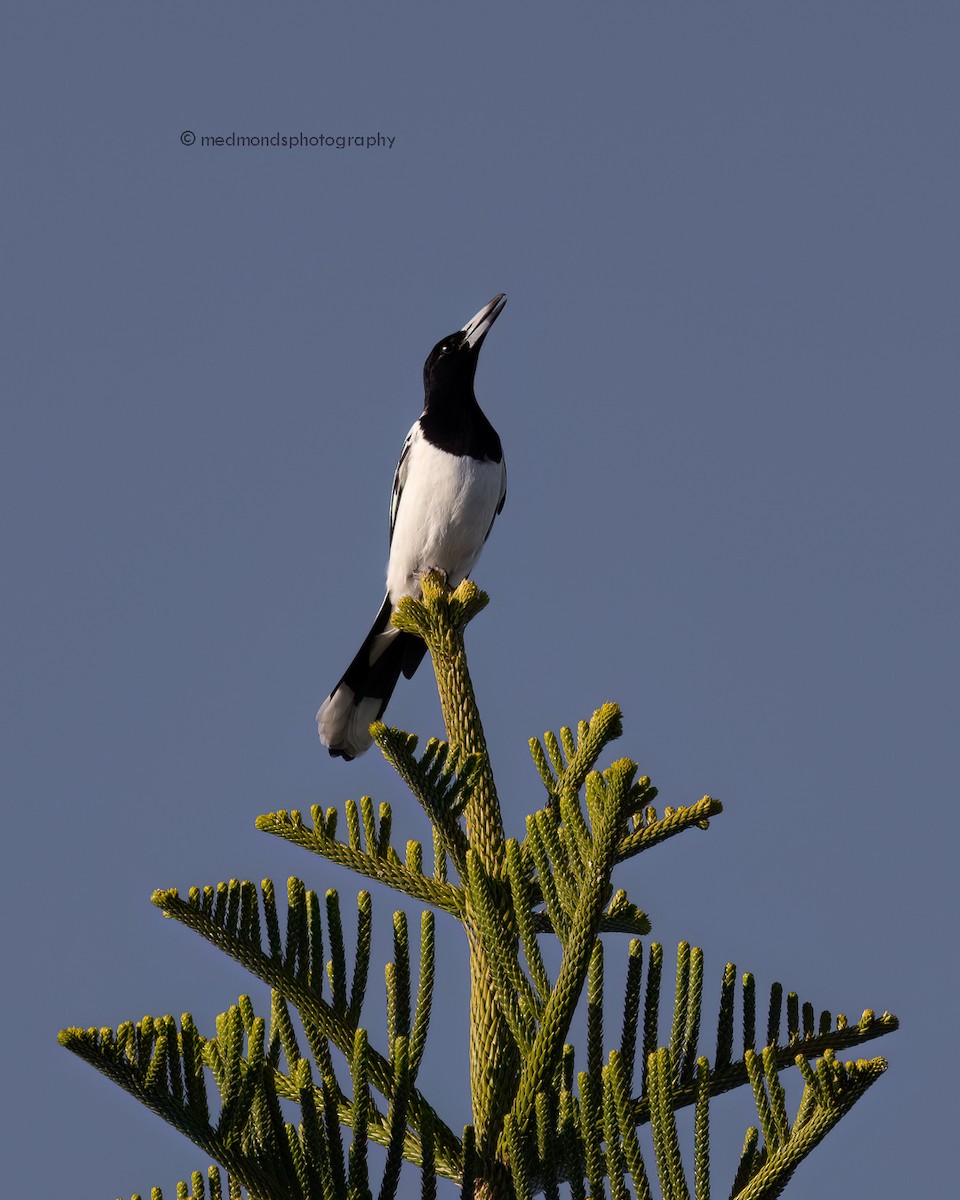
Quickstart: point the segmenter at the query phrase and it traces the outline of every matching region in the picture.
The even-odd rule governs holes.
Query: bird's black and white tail
[[[338,683],[317,712],[316,719],[320,738],[332,756],[350,760],[367,750],[372,742],[368,727],[381,717],[401,674],[410,679],[426,653],[426,645],[420,638],[394,628],[390,623],[393,607],[387,595],[374,623],[357,654]]]

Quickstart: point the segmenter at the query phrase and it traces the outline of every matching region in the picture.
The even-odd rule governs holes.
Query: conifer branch
[[[189,1182],[181,1180],[176,1189],[176,1200],[242,1200],[247,1190],[231,1176],[227,1182],[227,1191],[224,1190],[223,1179],[218,1167],[210,1166],[205,1180],[203,1173],[198,1171],[193,1173]],[[149,1200],[163,1200],[162,1188],[156,1187],[151,1190]],[[140,1193],[135,1193],[130,1200],[144,1200]]]
[[[570,915],[569,931],[560,968],[530,1053],[524,1061],[512,1111],[521,1129],[530,1127],[537,1092],[548,1086],[582,989],[600,924],[622,825],[626,817],[625,806],[636,768],[629,760],[619,760],[600,777],[595,774],[597,795],[595,824],[592,831],[591,858]]]
[[[353,1171],[357,1180],[364,1169],[358,1158],[368,1139],[387,1147],[390,1154],[421,1165],[423,1146],[406,1124],[406,1112],[414,1097],[406,1039],[396,1038],[390,1062],[393,1077],[390,1110],[386,1117],[377,1110],[369,1095],[369,1049],[363,1029],[355,1035],[351,1061],[354,1101],[336,1100],[323,1085],[313,1087],[307,1059],[297,1058],[287,1074],[270,1068],[263,1055],[264,1021],[253,1017],[247,1030],[247,1052],[243,1054],[244,1009],[251,1013],[249,998],[244,998],[218,1019],[218,1035],[209,1041],[199,1038],[189,1014],[184,1015],[179,1033],[172,1018],[144,1018],[137,1026],[127,1023],[116,1031],[69,1029],[60,1034],[60,1043],[92,1064],[197,1144],[255,1196],[282,1200],[313,1195],[303,1184],[304,1171],[334,1171],[331,1157],[343,1154],[338,1131],[332,1145],[330,1139],[341,1124],[354,1130]],[[432,1122],[434,1166],[446,1178],[460,1178],[462,1151],[456,1140],[438,1147]],[[304,1117],[300,1141],[293,1150],[276,1105],[277,1096],[299,1101]],[[220,1114],[214,1124],[208,1116],[203,1067],[209,1068],[220,1095]],[[272,1146],[283,1168],[279,1179],[264,1172],[261,1166]],[[181,1069],[188,1081],[185,1095],[176,1080]],[[326,1130],[319,1130],[322,1112],[328,1113]],[[301,1191],[295,1189],[292,1176],[296,1174]]]
[[[624,1004],[621,1033],[620,1058],[628,1077],[632,1078],[634,1070],[637,1034],[639,1025],[643,955],[642,943],[635,938],[630,941],[624,995]]]
[[[153,901],[168,917],[178,920],[214,944],[295,1005],[306,1023],[314,1023],[322,1038],[328,1038],[347,1058],[352,1058],[357,1027],[346,1006],[344,988],[339,987],[339,1005],[326,1002],[320,994],[319,979],[323,976],[319,963],[299,963],[297,972],[293,973],[274,957],[263,952],[258,943],[243,940],[227,926],[218,923],[204,913],[200,902],[187,902],[181,899],[176,889],[154,892]],[[412,1122],[417,1128],[428,1113],[434,1139],[442,1154],[452,1160],[459,1156],[458,1140],[415,1088],[408,1103]],[[389,1101],[392,1085],[392,1071],[386,1058],[369,1047],[366,1052],[366,1066],[370,1081]],[[335,967],[331,973],[335,982],[340,971]],[[236,885],[237,890],[249,887],[256,895],[252,885]]]
[[[413,1025],[409,1043],[409,1070],[411,1083],[416,1080],[424,1052],[431,1014],[435,976],[435,942],[434,919],[432,912],[424,911],[421,916],[421,940],[419,960],[420,970]]]
[[[537,1002],[541,1007],[550,993],[551,986],[536,937],[537,930],[536,915],[533,911],[534,900],[529,868],[520,845],[516,840],[511,838],[506,843],[507,876],[511,894],[511,908],[515,918],[528,970],[537,993]]]
[[[705,1057],[700,1057],[696,1064],[696,1101],[694,1139],[695,1200],[710,1200],[709,1110],[710,1095],[709,1086],[709,1063]]]
[[[384,884],[420,902],[429,904],[455,916],[461,916],[465,904],[461,890],[443,880],[427,876],[402,861],[393,847],[379,838],[372,847],[363,850],[335,838],[336,810],[330,809],[325,815],[317,805],[312,809],[313,829],[308,828],[298,810],[269,813],[258,816],[256,823],[258,829],[279,836],[324,858]]]
[[[467,858],[467,865],[472,911],[475,915],[474,930],[482,945],[490,970],[500,1009],[506,1019],[517,1048],[524,1054],[528,1052],[536,1020],[540,1015],[541,1009],[533,994],[533,989],[523,973],[515,953],[515,940],[503,938],[499,922],[499,909],[494,893],[495,884],[486,875],[478,856],[470,851]]]
[[[627,1167],[611,1074],[609,1066],[604,1066],[601,1074],[603,1098],[603,1127],[606,1152],[606,1171],[612,1200],[631,1200],[625,1181]]]
[[[798,1050],[803,1058],[808,1059],[850,1048],[894,1031],[898,1026],[896,1019],[885,1013],[883,1018],[872,1020],[869,1024],[837,1029],[773,1049],[773,1060],[777,1071],[795,1065]],[[749,1082],[750,1077],[744,1058],[721,1070],[712,1072],[710,1078],[710,1093],[712,1097],[740,1087]],[[696,1084],[688,1081],[674,1090],[673,1102],[677,1109],[696,1102]],[[638,1125],[650,1121],[650,1106],[646,1096],[642,1095],[634,1101],[634,1116]]]
[[[606,1172],[606,1163],[602,1148],[603,1130],[601,1114],[601,1097],[597,1079],[591,1073],[584,1071],[578,1075],[580,1136],[583,1144],[583,1159],[587,1181],[590,1188],[591,1197],[603,1195]]]
[[[722,812],[721,801],[709,796],[705,796],[693,805],[665,809],[663,817],[658,817],[656,809],[649,805],[635,817],[635,829],[622,840],[619,850],[618,862],[622,862],[629,858],[662,842],[691,827],[708,828],[709,818]]]
[[[269,1110],[269,1096],[274,1096],[270,1074],[262,1069],[262,1062],[242,1057],[240,1015],[236,1006],[220,1021],[222,1034],[204,1046],[204,1057],[221,1090],[222,1108],[216,1127],[212,1126],[205,1106],[196,1102],[197,1090],[203,1086],[195,1052],[177,1055],[178,1065],[192,1064],[197,1072],[189,1089],[193,1099],[179,1093],[171,1077],[169,1047],[177,1045],[181,1037],[194,1038],[192,1022],[183,1021],[179,1035],[172,1017],[155,1020],[146,1016],[137,1026],[127,1022],[116,1031],[68,1029],[61,1032],[59,1042],[95,1067],[184,1134],[225,1168],[230,1176],[254,1196],[268,1200],[285,1200],[291,1193],[290,1161],[277,1140],[274,1124],[250,1119],[256,1107]]]
[[[617,1051],[611,1051],[607,1070],[607,1084],[615,1112],[620,1141],[620,1147],[626,1166],[630,1173],[637,1200],[652,1200],[652,1195],[638,1139],[629,1096],[628,1076],[625,1061]]]
[[[809,1082],[805,1089],[797,1119],[788,1131],[774,1130],[774,1139],[762,1148],[753,1148],[748,1167],[739,1170],[733,1194],[736,1200],[771,1200],[780,1194],[799,1164],[830,1131],[886,1069],[886,1062],[881,1058],[843,1064],[838,1062],[831,1051],[827,1051],[817,1068],[816,1101],[811,1105],[808,1101]]]
[[[562,728],[560,740],[548,731],[543,737],[550,751],[552,769],[539,739],[531,738],[529,744],[534,761],[551,801],[558,801],[562,793],[576,797],[604,749],[609,743],[622,735],[622,715],[619,705],[607,702],[594,712],[589,721],[579,721],[576,744],[568,727]]]
[[[392,619],[394,626],[423,638],[431,654],[448,742],[459,763],[475,757],[477,768],[471,774],[464,811],[467,843],[477,857],[484,877],[499,884],[505,876],[504,830],[497,792],[466,660],[464,633],[467,623],[486,606],[488,599],[471,581],[464,581],[452,593],[440,575],[430,572],[421,579],[422,601],[409,596],[400,600]],[[471,1089],[481,1171],[491,1172],[495,1142],[501,1132],[503,1118],[510,1105],[517,1066],[517,1028],[511,1030],[510,1019],[499,1003],[495,974],[502,971],[504,956],[495,963],[489,959],[480,926],[483,898],[470,895],[464,917],[470,955],[471,986],[470,1055]],[[511,939],[516,938],[504,904],[504,889],[498,888],[495,902]],[[457,865],[458,846],[452,845],[451,859]],[[481,1185],[484,1192],[493,1184],[488,1180]]]
[[[449,744],[462,756],[476,756],[478,768],[472,778],[469,798],[465,808],[469,841],[490,874],[498,874],[502,868],[504,834],[498,797],[466,661],[464,634],[466,626],[489,602],[489,597],[467,579],[451,593],[441,575],[429,573],[421,578],[422,601],[407,596],[401,599],[391,621],[395,626],[422,638],[426,643],[432,657]]]
[[[434,913],[421,916],[419,971],[414,980],[407,916],[393,914],[393,960],[386,964],[386,1053],[375,1050],[361,1021],[371,960],[373,907],[366,891],[358,896],[355,946],[349,955],[338,893],[310,891],[297,877],[288,880],[285,922],[272,884],[231,881],[180,895],[174,888],[154,893],[153,903],[245,966],[272,989],[269,1024],[245,995],[216,1021],[216,1037],[201,1037],[189,1015],[126,1022],[116,1030],[64,1030],[60,1040],[182,1131],[223,1167],[230,1200],[373,1200],[396,1200],[404,1161],[420,1168],[422,1200],[434,1200],[438,1176],[457,1181],[465,1200],[559,1200],[562,1186],[577,1200],[608,1195],[616,1200],[655,1200],[637,1129],[650,1123],[661,1200],[710,1200],[710,1100],[734,1087],[751,1087],[758,1123],[746,1136],[731,1195],[736,1200],[774,1200],[798,1164],[885,1070],[883,1059],[840,1064],[835,1054],[898,1028],[895,1017],[867,1010],[854,1026],[773,983],[766,1005],[765,1043],[754,977],[727,963],[720,980],[714,1065],[702,1053],[704,953],[684,942],[678,949],[673,1012],[660,1036],[663,947],[638,941],[651,927],[646,915],[611,878],[617,865],[691,827],[705,828],[722,807],[713,797],[656,813],[657,790],[628,758],[599,771],[601,753],[623,731],[620,708],[605,703],[589,719],[529,742],[548,799],[528,820],[524,840],[507,839],[464,650],[464,627],[488,600],[468,581],[451,593],[438,576],[424,578],[421,599],[405,598],[393,619],[396,626],[424,639],[434,662],[447,740],[430,739],[419,756],[416,737],[375,722],[373,738],[431,819],[433,875],[424,874],[422,844],[407,840],[403,860],[393,845],[393,809],[366,796],[344,802],[341,840],[336,809],[311,808],[312,829],[297,810],[264,814],[257,826],[460,920],[471,952],[470,1070],[474,1121],[458,1139],[416,1087],[430,1022],[436,973]],[[615,1047],[605,1049],[604,1010],[612,969],[600,936],[610,931],[631,934]],[[223,1177],[215,1167],[177,1186],[177,1200],[223,1200]],[[577,1072],[569,1031],[586,989],[585,1069]],[[693,1104],[692,1186],[684,1167],[676,1114]],[[792,1124],[780,1073],[796,1067],[805,1086]],[[372,1178],[366,1147],[373,1142],[387,1149],[379,1186]],[[561,956],[553,979],[538,940],[556,936]],[[285,1122],[281,1102],[299,1104],[301,1123]],[[342,1084],[333,1065],[338,1051],[348,1063]]]
[[[370,727],[374,740],[387,760],[395,769],[424,809],[439,837],[446,853],[454,864],[461,879],[465,877],[465,858],[468,847],[467,838],[459,820],[479,775],[481,760],[479,755],[431,738],[419,761],[414,753],[417,743],[417,737],[377,722]]]

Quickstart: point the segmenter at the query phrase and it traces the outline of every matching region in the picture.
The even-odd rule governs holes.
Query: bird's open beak
[[[462,331],[466,336],[466,342],[470,349],[479,349],[486,335],[499,315],[506,303],[506,295],[501,293],[495,297],[467,322]]]

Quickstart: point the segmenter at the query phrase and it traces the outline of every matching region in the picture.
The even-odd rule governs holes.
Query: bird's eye
[[[445,343],[440,346],[440,352],[445,355],[451,351],[451,346]]]

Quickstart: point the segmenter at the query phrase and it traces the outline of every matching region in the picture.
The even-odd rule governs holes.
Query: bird
[[[481,345],[506,304],[506,296],[500,292],[460,329],[437,342],[424,363],[424,409],[405,439],[394,477],[390,505],[390,534],[385,597],[368,635],[350,664],[316,714],[319,737],[331,756],[350,761],[371,746],[370,724],[381,719],[401,674],[410,679],[425,655],[426,645],[418,636],[395,628],[390,621],[401,597],[420,595],[420,578],[429,571],[440,571],[451,588],[463,581],[475,564],[506,499],[506,470],[500,438],[475,399],[474,380]]]

